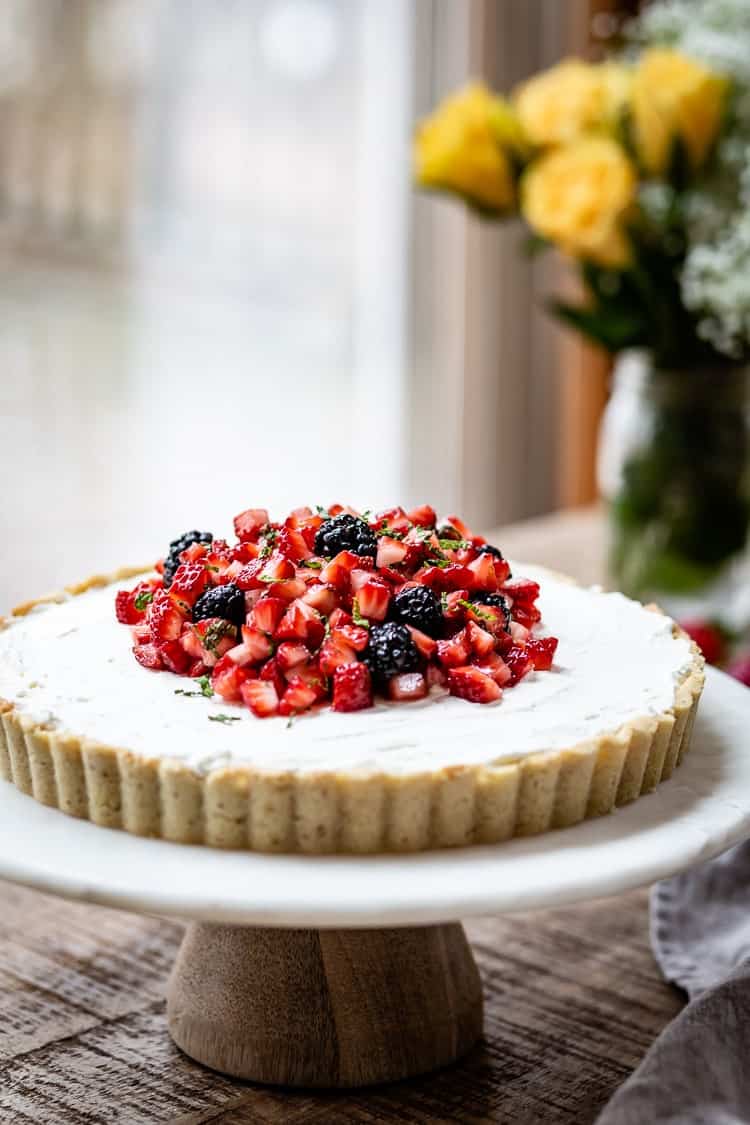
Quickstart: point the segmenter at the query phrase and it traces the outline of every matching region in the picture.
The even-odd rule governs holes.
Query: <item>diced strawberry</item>
[[[361,568],[356,568],[350,572],[350,584],[352,592],[356,594],[366,582],[370,581],[373,576],[372,572]]]
[[[378,568],[377,577],[399,588],[404,585],[404,574],[391,567],[385,567]]]
[[[333,692],[332,707],[334,711],[345,712],[354,711],[370,707],[373,702],[373,695],[370,671],[365,663],[354,663],[339,666],[333,673]]]
[[[274,684],[268,680],[254,679],[241,684],[240,690],[243,701],[256,717],[263,718],[278,714],[279,698]]]
[[[278,640],[302,640],[312,649],[318,648],[322,640],[325,632],[325,626],[318,612],[299,598],[292,602],[276,628],[274,636]]]
[[[468,589],[458,589],[445,594],[443,609],[443,616],[450,621],[462,621],[466,615],[466,609],[464,603],[468,601],[469,595]]]
[[[331,630],[346,625],[354,624],[352,616],[341,607],[336,607],[332,612],[329,617],[328,623]]]
[[[298,714],[307,710],[316,702],[318,697],[315,689],[299,681],[288,686],[284,692],[279,704],[279,714],[284,715],[291,715]]]
[[[462,539],[466,540],[470,540],[473,538],[472,533],[465,523],[456,516],[453,515],[446,517],[444,523],[453,527],[458,532]]]
[[[265,588],[268,585],[259,578],[264,569],[267,560],[259,557],[243,566],[241,570],[234,576],[234,582],[241,590],[246,591]]]
[[[300,579],[295,578],[274,583],[272,587],[275,596],[288,602],[304,596],[307,590],[306,583]]]
[[[214,585],[222,585],[230,580],[226,572],[233,562],[232,553],[225,540],[215,539],[211,545],[203,560],[209,584]]]
[[[390,590],[384,583],[373,577],[361,586],[357,593],[357,598],[360,614],[365,618],[372,621],[383,621],[386,617],[390,600]]]
[[[540,591],[540,587],[538,583],[532,580],[523,578],[517,578],[506,582],[502,587],[501,593],[508,594],[513,600],[514,604],[518,602],[533,603],[539,595]]]
[[[475,666],[463,666],[450,669],[448,673],[448,688],[450,693],[473,703],[489,703],[498,700],[502,695],[502,691],[495,680]]]
[[[471,651],[465,628],[451,638],[437,642],[437,656],[440,663],[447,667],[456,667],[466,664],[469,659]]]
[[[412,626],[407,626],[418,650],[425,659],[429,660],[433,658],[437,651],[437,642],[431,637]]]
[[[189,666],[186,674],[192,678],[197,677],[201,677],[207,674],[210,670],[203,662],[202,660],[197,660],[193,659]]]
[[[285,526],[276,533],[275,547],[282,555],[295,562],[312,557],[312,553],[302,534],[298,531]]]
[[[157,644],[178,638],[187,619],[186,615],[178,609],[164,590],[156,590],[153,599],[148,607],[147,618],[151,632],[152,640]]]
[[[301,682],[315,691],[317,699],[322,699],[326,697],[328,688],[326,678],[322,672],[317,659],[313,659],[308,664],[298,665],[288,677],[288,683],[292,685]]]
[[[253,661],[253,649],[243,643],[230,647],[221,659],[223,661],[230,661],[236,665],[246,667],[251,665]]]
[[[220,618],[210,618],[189,624],[180,637],[180,642],[189,656],[196,660],[201,660],[208,668],[213,667],[222,656],[236,645],[237,637],[236,627],[230,622]]]
[[[320,584],[309,587],[303,596],[302,600],[323,615],[326,616],[330,615],[336,607],[336,592],[329,586]]]
[[[285,674],[300,664],[309,662],[310,656],[310,652],[306,646],[300,642],[284,641],[279,646],[276,652],[276,659],[280,668]]]
[[[510,626],[510,634],[515,644],[521,645],[525,645],[530,636],[529,629],[515,621],[511,621]]]
[[[269,524],[269,515],[266,509],[249,509],[235,516],[233,523],[238,540],[257,540],[263,528]]]
[[[335,642],[342,642],[358,652],[364,651],[367,647],[369,642],[369,633],[366,628],[353,624],[342,624],[331,629],[331,636]]]
[[[492,634],[479,626],[474,620],[470,620],[467,624],[466,629],[466,636],[472,651],[479,657],[484,657],[495,650],[495,640]]]
[[[511,672],[511,683],[515,685],[527,674],[534,669],[534,665],[526,649],[514,644],[507,652],[502,655]]]
[[[273,654],[273,643],[268,634],[255,626],[244,625],[241,630],[242,643],[248,654],[250,663],[259,663],[266,660]]]
[[[259,669],[259,679],[271,682],[274,686],[278,697],[281,698],[286,689],[286,680],[275,658],[271,658]]]
[[[432,664],[428,664],[426,671],[426,676],[428,687],[437,687],[444,688],[447,684],[447,670],[440,665]]]
[[[309,508],[299,508],[292,512],[285,522],[285,526],[299,532],[303,537],[308,548],[313,551],[317,532],[322,524],[324,519],[319,515],[313,514]]]
[[[192,660],[178,640],[172,640],[158,644],[157,648],[162,662],[165,667],[174,673],[181,675],[187,671]]]
[[[230,548],[230,555],[232,560],[243,565],[253,561],[259,557],[260,551],[259,545],[249,541],[237,543]]]
[[[473,621],[496,638],[505,630],[506,616],[500,607],[478,603],[471,603],[470,607],[464,606],[466,614],[468,620]]]
[[[151,642],[151,632],[150,627],[146,621],[144,621],[139,624],[132,627],[131,632],[134,642],[138,645],[146,644]]]
[[[319,664],[322,674],[326,676],[332,675],[338,667],[346,664],[355,663],[357,659],[356,650],[341,640],[337,640],[330,636],[324,640],[319,652]]]
[[[153,670],[160,670],[163,666],[156,646],[152,643],[147,643],[142,645],[137,645],[133,647],[133,652],[137,661],[144,667]]]
[[[511,681],[512,675],[511,670],[502,658],[497,652],[493,652],[481,657],[477,658],[476,665],[481,671],[490,676],[501,688]]]
[[[423,674],[419,672],[409,672],[400,674],[391,678],[388,682],[388,694],[391,699],[397,701],[408,701],[423,698],[427,693],[427,683]]]
[[[350,576],[353,571],[359,569],[370,569],[372,564],[368,559],[348,551],[340,551],[320,572],[320,578],[321,582],[329,584],[342,591],[350,588]]]
[[[437,517],[434,509],[428,505],[424,505],[413,510],[408,513],[408,518],[411,523],[419,527],[426,527],[430,528],[435,526]]]
[[[122,590],[118,592],[115,599],[115,611],[118,622],[129,625],[140,624],[145,618],[148,607],[152,599],[156,585],[146,581],[138,583],[131,591]]]
[[[378,568],[391,566],[403,561],[407,554],[409,548],[401,541],[387,536],[383,536],[379,539],[376,563]]]
[[[196,562],[206,558],[210,549],[209,545],[201,542],[193,542],[179,556],[181,562]]]
[[[494,558],[493,563],[496,577],[498,585],[502,585],[508,581],[511,573],[511,569],[507,560]]]
[[[470,589],[476,590],[495,591],[498,585],[494,566],[493,556],[489,554],[482,554],[468,564],[468,570],[472,573],[472,578],[468,584]]]
[[[414,580],[420,584],[427,585],[438,591],[453,591],[461,589],[475,588],[475,574],[466,566],[458,564],[450,564],[446,567],[429,566],[414,575]]]
[[[188,562],[180,564],[174,575],[173,580],[168,592],[169,596],[180,605],[190,609],[206,587],[208,579],[205,567],[202,562]]]
[[[514,604],[512,611],[514,620],[528,630],[532,628],[534,624],[541,620],[541,612],[537,607],[532,605],[528,606],[520,604]]]
[[[273,635],[281,619],[288,607],[285,601],[272,595],[259,598],[252,610],[251,617],[251,625],[263,632]]]
[[[526,646],[526,651],[533,663],[535,670],[545,671],[551,668],[558,643],[557,638],[551,637],[531,639]]]
[[[256,673],[252,669],[239,666],[231,659],[231,650],[216,663],[211,675],[211,686],[216,694],[220,695],[225,700],[231,702],[241,702],[241,687],[250,677],[254,677]]]
[[[296,569],[293,562],[279,554],[274,553],[266,560],[259,577],[260,581],[268,585],[281,581],[292,580],[296,580]]]

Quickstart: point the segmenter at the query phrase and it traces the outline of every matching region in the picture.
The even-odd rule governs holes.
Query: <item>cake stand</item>
[[[175,1042],[193,1058],[224,1073],[263,1082],[310,1086],[356,1086],[411,1076],[456,1060],[478,1040],[482,1027],[481,982],[459,918],[475,915],[526,910],[615,894],[652,882],[710,858],[750,834],[750,690],[710,669],[690,752],[674,776],[653,793],[611,815],[564,830],[494,846],[396,856],[285,856],[221,851],[138,838],[64,817],[0,782],[0,877],[64,897],[191,920],[168,987],[168,1023]]]

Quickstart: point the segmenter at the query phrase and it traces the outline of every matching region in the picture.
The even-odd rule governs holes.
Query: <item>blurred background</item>
[[[594,437],[606,390],[605,361],[546,317],[539,300],[559,283],[558,265],[523,258],[515,225],[486,225],[450,202],[418,195],[411,186],[410,149],[414,123],[448,91],[477,74],[500,90],[570,53],[596,55],[598,39],[637,5],[586,0],[81,0],[3,0],[0,17],[0,606],[120,563],[150,561],[187,527],[226,532],[236,510],[262,504],[278,515],[296,504],[341,501],[372,507],[428,501],[485,528],[594,499]]]

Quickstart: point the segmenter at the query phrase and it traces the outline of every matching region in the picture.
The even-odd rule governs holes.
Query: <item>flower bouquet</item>
[[[581,302],[553,301],[550,309],[567,324],[615,356],[615,388],[604,423],[603,482],[611,510],[611,566],[615,583],[634,597],[657,600],[696,631],[712,629],[712,654],[724,660],[750,625],[750,585],[746,550],[750,525],[750,432],[746,367],[750,354],[750,85],[750,0],[670,0],[652,5],[629,29],[626,43],[616,57],[596,64],[570,58],[528,80],[506,98],[475,82],[447,99],[417,128],[414,151],[416,181],[424,189],[452,193],[485,219],[521,218],[530,250],[557,249],[573,264],[581,280]]]

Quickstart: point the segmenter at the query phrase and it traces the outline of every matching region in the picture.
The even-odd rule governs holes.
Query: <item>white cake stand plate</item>
[[[139,838],[65,817],[0,782],[0,878],[66,897],[134,910],[192,919],[170,982],[168,1007],[171,1035],[191,1056],[221,1071],[260,1081],[298,1085],[347,1086],[391,1080],[423,1072],[459,1058],[481,1035],[481,984],[458,918],[475,915],[526,910],[616,894],[657,880],[715,856],[750,833],[750,690],[710,668],[689,754],[674,776],[651,794],[603,818],[560,831],[498,845],[404,856],[356,857],[306,857],[220,851]]]

